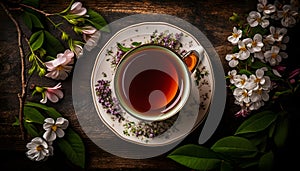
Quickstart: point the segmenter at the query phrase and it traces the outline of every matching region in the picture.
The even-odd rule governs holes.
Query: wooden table
[[[123,17],[133,14],[157,13],[162,14],[167,14],[179,17],[189,22],[201,30],[207,37],[215,48],[223,64],[225,73],[229,70],[227,63],[224,56],[231,51],[231,45],[227,42],[227,38],[232,32],[233,23],[228,20],[234,11],[239,14],[246,14],[252,10],[256,10],[256,1],[242,0],[220,0],[206,1],[186,0],[188,1],[178,0],[158,1],[150,0],[136,1],[132,0],[110,1],[97,0],[87,1],[82,1],[85,6],[98,12],[105,18],[108,23],[115,21]],[[0,13],[0,105],[0,142],[1,170],[18,170],[22,168],[28,168],[28,170],[79,170],[64,158],[60,157],[52,157],[47,162],[38,163],[30,161],[25,155],[27,141],[22,141],[19,127],[13,127],[12,124],[18,114],[19,106],[17,94],[21,91],[20,70],[20,62],[19,53],[17,49],[17,33],[13,23],[1,8]],[[101,169],[110,170],[190,170],[167,158],[167,154],[148,159],[127,159],[118,157],[110,154],[101,149],[90,140],[82,130],[75,114],[72,104],[72,80],[69,78],[63,82],[65,94],[64,100],[54,105],[70,122],[72,128],[82,136],[86,149],[86,169],[91,170]],[[213,137],[205,144],[210,145],[217,139],[226,135],[231,135],[241,120],[234,117],[234,113],[239,109],[234,105],[232,95],[228,93],[226,105],[222,121]],[[65,8],[69,3],[61,0],[55,2],[46,0],[41,0],[41,9],[50,12],[58,12]],[[199,130],[195,130],[180,144],[192,143],[196,143],[199,135]],[[30,79],[30,83],[53,83],[48,79],[41,79],[35,75]],[[31,97],[29,93],[26,99],[33,100],[40,100]],[[289,150],[283,154],[288,154]],[[283,161],[287,162],[287,159]]]

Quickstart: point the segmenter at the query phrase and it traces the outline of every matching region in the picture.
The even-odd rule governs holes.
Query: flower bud
[[[46,74],[46,70],[44,68],[40,68],[39,73],[40,78],[41,77],[45,75]]]
[[[69,35],[65,32],[62,32],[61,39],[65,41],[69,39]]]
[[[82,33],[82,29],[80,27],[74,26],[73,29],[75,33],[80,34]]]
[[[35,86],[36,93],[37,92],[41,93],[45,90],[44,89],[43,87]]]
[[[68,22],[73,25],[77,25],[78,23],[76,19],[69,19]]]

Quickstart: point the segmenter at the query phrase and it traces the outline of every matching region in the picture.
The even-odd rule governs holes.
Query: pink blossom
[[[282,74],[283,74],[286,68],[286,67],[279,65],[275,66],[274,66],[272,70],[275,75],[279,77],[282,77],[281,73]]]
[[[45,76],[53,79],[60,80],[64,80],[67,78],[73,67],[71,65],[74,61],[73,56],[74,58],[74,52],[70,51],[72,50],[67,49],[64,53],[59,53],[57,56],[57,58],[51,61],[45,62],[46,68],[47,66],[47,71],[49,71]]]
[[[86,14],[87,10],[86,8],[82,7],[82,3],[80,2],[77,2],[73,3],[70,9],[70,13],[78,16],[82,16]]]
[[[300,68],[298,68],[294,70],[289,74],[289,79],[293,78],[298,75],[300,74]]]
[[[249,115],[250,113],[250,111],[245,108],[243,108],[234,115],[237,117],[241,117],[239,116],[245,117]]]
[[[82,33],[85,35],[90,35],[94,34],[97,30],[97,29],[91,26],[85,26],[81,28]]]
[[[59,101],[60,98],[61,100],[64,96],[63,93],[61,89],[62,86],[61,83],[58,83],[56,86],[52,87],[44,87],[43,98],[40,102],[45,104],[47,101],[48,98],[51,102],[55,103]]]
[[[273,68],[275,69],[279,72],[283,73],[286,69],[286,67],[284,66],[278,65]]]
[[[295,77],[298,75],[300,75],[300,68],[298,68],[289,73],[289,77],[288,78],[290,83],[293,84],[296,82]]]
[[[86,42],[85,47],[88,51],[89,51],[94,48],[97,44],[100,38],[101,34],[101,32],[99,31],[97,31],[92,34],[83,34],[83,37]]]

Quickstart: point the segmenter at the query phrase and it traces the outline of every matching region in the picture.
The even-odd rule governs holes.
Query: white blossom
[[[244,88],[247,82],[248,78],[245,74],[241,74],[243,75],[237,75],[233,78],[234,80],[235,86],[239,88]]]
[[[285,27],[291,27],[295,25],[297,21],[296,21],[295,17],[299,14],[297,12],[293,10],[291,5],[285,5],[282,7],[282,11],[278,11],[277,15],[278,15],[279,18],[281,18],[281,24]]]
[[[249,24],[251,27],[255,27],[259,25],[260,25],[264,28],[267,28],[265,27],[269,26],[269,20],[267,20],[268,16],[264,15],[265,16],[260,16],[262,15],[258,12],[256,11],[252,11],[249,13],[249,17],[248,15],[247,20]]]
[[[227,38],[228,41],[230,42],[234,45],[236,45],[241,37],[242,37],[242,30],[239,29],[239,30],[235,27],[234,26],[232,35]]]
[[[255,102],[251,102],[253,103],[249,104],[249,108],[248,106],[249,110],[257,110],[261,107],[264,106],[264,101],[259,101]]]
[[[47,157],[53,155],[53,148],[51,144],[46,142],[45,140],[40,137],[36,137],[32,139],[31,142],[27,143],[26,148],[27,146],[28,151],[26,153],[27,157],[32,160],[37,161],[41,161],[47,159]]]
[[[243,40],[238,42],[238,47],[240,51],[239,52],[239,59],[242,60],[248,59],[249,55],[250,57],[250,52],[248,50],[246,46],[246,43],[248,43],[249,39],[245,39]]]
[[[55,122],[54,119],[50,118],[46,118],[44,121],[45,123],[43,125],[44,130],[46,130],[44,134],[43,133],[43,138],[48,141],[54,141],[56,138],[57,137],[61,138],[62,137],[65,135],[64,130],[68,127],[69,123],[68,120],[62,117],[59,117]]]
[[[228,72],[228,76],[231,84],[235,84],[235,79],[234,79],[237,74],[237,71],[236,70],[232,70]]]
[[[278,41],[276,42],[280,42],[282,41],[284,36],[287,32],[287,29],[285,28],[275,28],[274,26],[270,26],[270,31],[271,35],[269,36],[272,40],[273,38],[273,42]]]
[[[235,98],[238,102],[249,103],[250,101],[250,97],[252,94],[252,90],[248,90],[244,88],[236,88],[235,90],[234,88],[233,96],[234,94]]]
[[[257,5],[257,9],[259,12],[263,12],[263,13],[268,15],[269,14],[273,13],[277,10],[276,9],[275,5],[271,4],[269,4],[268,5],[267,0],[258,0],[259,3]]]
[[[239,60],[239,53],[235,53],[233,54],[227,54],[225,58],[228,62],[229,60],[229,66],[232,67],[236,67],[238,65],[239,61],[238,58]]]
[[[271,50],[266,51],[264,54],[265,60],[270,63],[271,66],[274,66],[279,64],[282,60],[282,58],[287,58],[287,54],[284,52],[280,52],[280,48],[277,46],[272,46]]]
[[[264,45],[262,41],[262,36],[259,34],[255,34],[252,41],[252,39],[248,39],[251,41],[247,42],[247,44],[246,45],[250,53],[260,52],[262,48]]]

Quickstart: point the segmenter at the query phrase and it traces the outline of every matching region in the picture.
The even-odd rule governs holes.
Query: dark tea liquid
[[[144,116],[159,116],[171,110],[178,102],[182,93],[183,77],[182,67],[180,61],[181,59],[165,49],[146,47],[146,48],[135,51],[123,60],[121,65],[127,66],[119,71],[120,76],[118,76],[119,81],[122,85],[121,86],[120,94],[124,100],[123,102],[133,110],[129,112],[134,112]]]
[[[132,106],[138,111],[143,113],[152,110],[161,110],[165,108],[176,96],[177,92],[179,88],[177,81],[172,78],[168,73],[158,70],[154,69],[150,69],[141,72],[135,76],[130,85],[129,90],[129,99]]]

